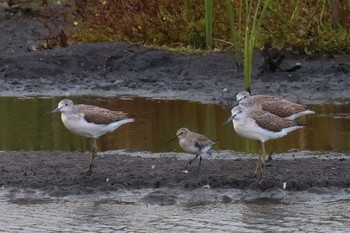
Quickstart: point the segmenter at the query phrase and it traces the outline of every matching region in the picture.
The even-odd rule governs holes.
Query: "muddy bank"
[[[240,68],[236,68],[233,55],[227,52],[217,52],[207,55],[181,55],[156,49],[147,48],[125,43],[107,43],[79,44],[53,50],[33,51],[32,47],[44,39],[49,32],[34,18],[16,16],[10,17],[2,16],[0,22],[0,96],[46,95],[97,95],[101,96],[132,95],[159,98],[166,98],[187,99],[205,102],[212,102],[225,104],[233,99],[236,92],[244,89],[243,74]],[[254,64],[252,88],[254,94],[265,94],[282,96],[292,100],[307,103],[316,103],[333,102],[343,98],[349,99],[350,95],[348,89],[350,85],[350,56],[346,55],[333,57],[322,55],[311,58],[304,56],[287,55],[281,66],[287,69],[300,61],[302,68],[294,72],[277,72],[261,75],[258,68],[263,64],[262,56],[257,52],[254,57]]]
[[[195,167],[186,173],[181,170],[188,160],[178,159],[176,152],[173,156],[167,156],[156,158],[149,157],[131,156],[127,153],[109,154],[98,158],[96,171],[91,175],[85,175],[91,158],[89,153],[58,152],[0,152],[0,186],[13,188],[38,189],[53,196],[63,196],[68,195],[121,190],[126,189],[153,188],[179,188],[183,189],[212,188],[229,188],[266,190],[272,188],[282,188],[286,181],[286,189],[292,191],[305,190],[314,187],[329,187],[350,188],[350,174],[348,170],[350,163],[350,159],[338,158],[327,159],[309,158],[300,158],[285,160],[280,159],[272,161],[266,169],[261,184],[255,184],[255,179],[249,178],[255,167],[256,159],[209,159],[203,160],[202,167],[198,172]]]

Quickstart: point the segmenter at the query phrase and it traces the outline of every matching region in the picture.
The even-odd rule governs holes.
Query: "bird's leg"
[[[265,167],[266,153],[264,142],[261,142],[261,150],[262,154],[261,152],[259,158],[257,165],[256,171],[257,181],[258,182],[260,181],[262,177],[263,169]]]
[[[249,176],[246,176],[250,178],[254,178],[258,176],[259,171],[259,167],[261,167],[260,162],[262,161],[260,160],[261,154],[261,150],[259,141],[257,141],[258,147],[258,158],[255,171],[253,175]]]
[[[265,147],[263,142],[261,142],[261,151],[260,151],[258,159],[256,168],[255,173],[257,180],[258,183],[261,180],[262,176],[262,172],[265,165],[265,155],[266,157]]]
[[[199,170],[201,166],[202,158],[201,154],[200,156],[199,154],[200,159],[199,157],[199,162],[197,170]]]
[[[258,145],[258,151],[260,155],[261,152],[261,148],[260,141],[256,141]]]
[[[262,163],[261,154],[259,154],[258,159],[256,166],[255,173],[254,172],[254,177],[256,177],[258,181],[259,179],[260,181],[262,170]]]
[[[256,166],[255,172],[253,177],[256,177],[258,175],[259,171],[260,168],[261,170],[262,165],[261,161],[262,162],[261,158],[262,156],[262,150],[261,146],[262,148],[260,141],[257,141],[257,143],[259,147],[258,156],[258,160]]]
[[[265,148],[264,142],[261,142],[262,152],[262,161],[263,169],[265,166],[266,156],[267,156]]]
[[[95,168],[95,162],[97,151],[97,146],[95,138],[91,138],[92,146],[92,154],[91,161],[89,169],[87,173],[91,174],[93,171],[94,166]]]
[[[269,149],[268,156],[266,160],[267,161],[272,161],[273,160],[272,157],[272,149],[273,141],[271,141],[270,144]]]
[[[269,153],[267,155],[268,157],[264,160],[267,161],[271,161],[273,160],[272,155],[272,142],[273,142],[272,140],[270,144]],[[259,146],[258,149],[259,147],[259,153],[261,153],[261,150],[260,143],[258,140],[257,142]],[[269,166],[273,166],[271,165],[266,165]],[[265,167],[265,164],[264,165]]]
[[[261,179],[262,175],[262,171],[263,167],[261,166],[263,166],[262,159],[261,155],[259,155],[257,163],[255,172],[256,182],[259,182]]]
[[[198,154],[194,157],[196,158],[194,158],[188,162],[184,169],[189,168],[187,167],[191,166],[191,164],[199,155]]]

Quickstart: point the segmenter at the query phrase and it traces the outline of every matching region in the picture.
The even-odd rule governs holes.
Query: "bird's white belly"
[[[180,139],[179,142],[180,145],[183,150],[187,153],[196,154],[201,153],[206,153],[211,149],[212,145],[213,144],[208,145],[204,147],[200,148],[196,146],[192,143],[187,143],[185,139]]]
[[[199,148],[194,145],[195,144],[189,143],[184,139],[182,137],[179,141],[179,143],[181,147],[186,153],[197,154],[199,152]]]
[[[258,140],[264,142],[285,136],[286,134],[283,130],[279,132],[275,132],[269,131],[260,127],[254,122],[245,122],[245,124],[242,124],[234,122],[234,128],[237,134],[248,139],[254,140]]]
[[[106,127],[103,125],[99,125],[91,123],[86,122],[83,118],[77,119],[71,120],[73,119],[68,119],[62,115],[62,121],[66,128],[73,133],[80,136],[97,138],[98,137],[103,134],[107,132],[105,129]]]
[[[90,123],[85,120],[82,116],[74,116],[68,117],[64,114],[62,114],[61,117],[63,123],[68,130],[77,135],[88,137],[97,138],[104,134],[108,132],[112,132],[120,126],[127,123],[134,121],[133,119],[126,119],[108,124],[100,124]]]
[[[186,145],[180,144],[180,145],[182,148],[186,153],[197,154],[199,151],[200,150],[196,147],[192,145],[188,146],[190,145]]]

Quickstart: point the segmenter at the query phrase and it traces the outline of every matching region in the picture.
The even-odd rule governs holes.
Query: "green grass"
[[[187,55],[200,54],[210,54],[211,52],[210,50],[206,50],[193,48],[181,47],[183,46],[175,47],[170,47],[166,45],[161,46],[151,45],[146,45],[144,46],[150,48],[161,49],[166,51],[173,52],[179,54]]]
[[[97,0],[90,0],[80,9],[74,8],[74,0],[65,0],[69,3],[63,16],[66,20],[65,25],[72,25],[66,31],[70,43],[80,43],[102,41],[123,41],[145,45],[164,46],[177,49],[179,45],[196,49],[209,50],[215,49],[233,51],[235,55],[237,64],[243,64],[243,55],[246,35],[250,38],[250,29],[258,29],[258,34],[253,33],[246,46],[260,49],[266,41],[271,41],[273,46],[286,48],[299,51],[310,51],[314,53],[324,52],[343,53],[350,53],[350,38],[349,34],[350,20],[350,0],[338,0],[338,22],[335,28],[332,22],[332,10],[328,0],[317,0],[303,1],[299,0],[271,1],[265,13],[265,18],[262,23],[254,25],[255,17],[258,21],[266,0],[229,0],[219,1],[207,0],[203,1],[195,0],[150,0],[146,2],[137,2],[132,6],[123,1],[116,5],[114,0],[103,1]],[[39,4],[40,0],[26,0],[26,3],[31,2]],[[77,26],[73,26],[73,22],[78,22]],[[50,4],[58,1],[50,0]],[[57,18],[54,11],[52,17]]]
[[[255,47],[256,38],[259,30],[266,14],[267,8],[271,0],[265,0],[263,3],[262,0],[258,0],[255,8],[254,17],[250,17],[250,12],[252,8],[253,0],[246,0],[246,22],[244,51],[244,75],[245,87],[246,91],[252,92],[251,91],[252,66],[253,51]],[[259,10],[262,6],[262,10],[260,12]]]
[[[205,0],[205,26],[206,44],[207,48],[212,49],[213,41],[212,35],[213,31],[213,0]]]

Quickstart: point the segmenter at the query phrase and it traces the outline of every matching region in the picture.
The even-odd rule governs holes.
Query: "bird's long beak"
[[[53,113],[60,112],[60,109],[58,107],[49,112],[43,115],[48,115]]]
[[[177,139],[177,136],[175,136],[175,137],[169,140],[165,145],[169,144],[171,142],[176,139]]]
[[[222,125],[223,126],[227,124],[233,120],[236,116],[236,114],[233,115],[225,121]]]
[[[52,113],[60,112],[60,109],[58,107],[54,109],[49,113],[53,114]]]
[[[239,105],[239,101],[234,101],[233,103],[225,108],[226,110],[230,109],[230,110],[234,107],[238,105]]]

